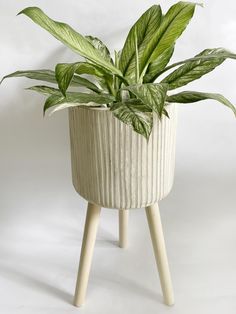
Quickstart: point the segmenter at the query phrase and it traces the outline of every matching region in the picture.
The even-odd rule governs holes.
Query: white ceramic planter
[[[133,131],[131,127],[123,123],[113,116],[112,112],[106,109],[94,109],[82,107],[73,107],[69,109],[69,117],[71,148],[72,174],[74,187],[81,196],[91,203],[97,204],[103,207],[122,209],[145,207],[155,203],[165,197],[170,191],[173,183],[175,159],[176,127],[177,114],[175,105],[168,105],[169,119],[165,117],[160,121],[156,115],[154,117],[154,123],[152,133],[148,141],[142,136]]]

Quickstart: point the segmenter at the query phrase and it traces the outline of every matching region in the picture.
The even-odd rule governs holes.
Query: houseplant
[[[126,208],[147,207],[150,229],[155,229],[152,225],[156,208],[151,206],[168,194],[172,186],[174,171],[175,132],[176,122],[176,106],[172,103],[191,103],[206,99],[215,99],[231,109],[236,116],[236,108],[223,95],[203,92],[187,91],[173,94],[168,92],[185,85],[212,71],[228,58],[235,59],[236,55],[222,48],[205,49],[194,57],[169,65],[176,41],[185,29],[192,17],[197,4],[188,2],[178,2],[163,15],[159,5],[154,5],[145,12],[130,30],[122,50],[115,53],[113,60],[107,48],[100,39],[90,36],[83,36],[67,25],[50,19],[40,8],[28,7],[19,13],[26,15],[75,52],[84,57],[86,61],[67,64],[63,63],[56,65],[55,70],[40,70],[18,71],[2,78],[25,76],[29,78],[57,84],[57,87],[39,85],[28,88],[48,96],[44,106],[44,114],[49,108],[52,113],[69,107],[73,182],[77,191],[95,207],[88,207],[87,226],[92,216],[97,218],[99,210],[97,205],[105,207]],[[159,264],[161,278],[163,291],[167,304],[173,303],[169,273]],[[78,289],[80,296],[76,304],[82,303],[86,287],[83,270],[79,274],[82,284]],[[73,91],[71,87],[84,87],[86,91]],[[154,250],[158,240],[152,235]],[[91,258],[87,256],[87,264],[91,263]],[[94,79],[88,79],[84,74]],[[93,233],[93,243],[96,229]]]
[[[72,155],[73,179],[76,190],[86,199],[107,207],[141,207],[152,203],[168,194],[172,184],[174,171],[173,163],[174,153],[176,112],[173,108],[173,103],[192,103],[207,99],[215,99],[233,110],[236,116],[236,109],[223,95],[211,93],[191,91],[184,91],[173,94],[173,90],[189,83],[212,71],[228,58],[235,59],[236,55],[223,48],[206,49],[189,59],[169,64],[171,58],[174,51],[175,42],[185,29],[192,17],[197,4],[188,2],[178,2],[163,15],[160,5],[154,5],[147,10],[132,27],[126,39],[123,49],[115,54],[113,59],[108,49],[99,38],[88,36],[83,36],[66,24],[55,21],[50,18],[40,9],[36,7],[29,7],[18,13],[26,15],[86,60],[73,63],[63,63],[57,64],[54,71],[46,69],[39,70],[17,71],[2,78],[25,76],[32,79],[58,84],[57,88],[51,86],[41,85],[33,86],[28,89],[42,93],[48,96],[44,106],[44,114],[49,108],[52,112],[71,107],[69,111],[72,146]],[[94,169],[102,168],[111,173],[124,162],[116,158],[117,154],[110,146],[110,158],[115,161],[113,165],[107,163],[102,154],[100,163],[96,165],[96,159],[90,160],[89,164],[93,164],[93,171],[88,175],[87,168],[92,170],[85,159],[77,158],[78,146],[83,145],[74,140],[73,134],[78,133],[77,113],[87,112],[85,108],[90,108],[87,124],[79,132],[90,138],[89,132],[96,132],[92,140],[88,138],[86,142],[92,144],[87,150],[96,149],[93,143],[100,142],[103,148],[106,144],[102,133],[100,138],[94,138],[100,133],[92,129],[89,124],[95,108],[95,117],[101,117],[109,119],[109,126],[118,123],[114,117],[127,125],[118,124],[120,128],[130,132],[129,140],[134,143],[141,141],[136,146],[136,151],[141,151],[141,146],[145,147],[144,141],[130,131],[129,124],[136,133],[140,134],[147,139],[146,146],[152,131],[154,120],[157,125],[161,121],[160,130],[151,136],[157,139],[156,144],[161,142],[166,125],[171,129],[168,140],[163,140],[162,150],[168,146],[170,152],[164,152],[166,165],[158,165],[165,172],[150,178],[149,173],[153,171],[148,169],[144,175],[141,169],[131,167],[132,162],[130,157],[130,165],[126,161],[125,172],[132,170],[126,177],[133,178],[135,182],[126,179],[126,186],[136,186],[133,190],[126,188],[119,190],[120,197],[116,200],[110,196],[114,194],[113,187],[124,185],[124,173],[116,171],[111,184],[108,178],[103,182],[105,191],[98,190],[98,179],[103,175]],[[130,146],[126,145],[127,153],[137,160],[137,165],[144,162],[136,159],[138,155],[134,149],[129,151]],[[146,186],[155,185],[155,192],[151,191],[139,198],[141,191],[146,190]],[[115,140],[114,127],[109,133],[110,141],[119,142],[119,137]],[[136,182],[140,177],[145,177],[138,190]],[[158,160],[158,147],[151,149],[157,153],[151,160]],[[76,88],[83,87],[86,91],[72,91],[70,87]],[[147,169],[151,162],[149,157],[143,167]],[[160,180],[163,184],[164,177],[168,183],[161,187]],[[100,131],[108,134],[108,128]],[[172,117],[167,113],[172,110]],[[105,120],[99,124],[104,126]],[[90,187],[95,183],[97,187]],[[85,74],[90,78],[81,76]],[[123,143],[128,143],[126,138]],[[148,155],[144,150],[143,155]]]

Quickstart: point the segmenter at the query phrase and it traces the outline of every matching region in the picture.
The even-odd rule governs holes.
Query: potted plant
[[[192,91],[172,92],[173,90],[188,84],[213,70],[228,58],[235,59],[235,54],[223,48],[205,49],[194,57],[174,63],[170,63],[176,41],[185,29],[193,15],[197,4],[189,2],[177,2],[163,15],[160,5],[153,5],[140,17],[130,30],[122,50],[111,55],[108,49],[100,39],[90,36],[83,36],[66,24],[52,20],[38,7],[29,7],[18,13],[26,15],[60,41],[86,60],[73,63],[63,63],[57,64],[54,71],[46,69],[38,70],[17,71],[2,78],[25,76],[32,79],[56,84],[58,86],[39,85],[28,88],[44,94],[47,98],[44,107],[44,113],[48,110],[52,113],[69,107],[69,115],[73,184],[78,193],[89,202],[84,235],[75,301],[76,306],[82,304],[85,296],[100,207],[116,208],[120,209],[121,237],[125,236],[126,213],[123,209],[146,207],[146,211],[165,300],[166,304],[173,304],[173,295],[157,203],[169,193],[172,186],[174,174],[176,124],[177,113],[176,103],[192,103],[207,99],[213,99],[228,107],[236,114],[236,110],[230,101],[220,94]]]

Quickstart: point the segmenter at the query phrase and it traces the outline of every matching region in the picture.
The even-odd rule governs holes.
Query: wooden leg
[[[128,223],[129,211],[124,209],[120,209],[119,212],[119,246],[122,248],[126,248],[128,244]]]
[[[149,227],[153,246],[156,262],[159,273],[162,290],[164,298],[164,302],[168,305],[174,305],[174,298],[172,285],[167,256],[166,251],[165,244],[162,227],[160,214],[157,202],[156,204],[146,207],[146,213]]]
[[[80,306],[84,303],[87,287],[92,259],[98,224],[100,215],[101,207],[90,203],[88,205],[85,225],[82,246],[81,250],[80,261],[77,280],[75,293],[74,300],[74,306]]]

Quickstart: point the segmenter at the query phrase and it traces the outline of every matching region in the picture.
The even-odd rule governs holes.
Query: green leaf
[[[65,97],[61,92],[59,89],[53,88],[49,86],[44,86],[38,85],[40,86],[33,86],[26,89],[28,90],[32,90],[41,93],[45,95],[50,95],[50,96],[46,101],[44,108],[44,114],[47,109],[52,107],[53,106],[59,105],[61,106],[54,110],[57,111],[71,106],[78,105],[81,103],[84,105],[90,103],[90,105],[95,106],[100,106],[101,104],[105,104],[113,102],[115,99],[114,97],[110,95],[100,94],[89,94],[77,92],[68,92]]]
[[[174,50],[174,45],[165,50],[162,54],[157,57],[157,59],[150,63],[147,69],[146,73],[144,77],[144,81],[145,83],[154,82],[156,78],[160,75],[165,68],[169,62],[173,54]]]
[[[221,94],[213,93],[209,93],[190,91],[185,91],[174,95],[168,96],[167,99],[168,102],[183,103],[190,103],[197,102],[202,100],[211,99],[215,100],[223,104],[228,107],[233,111],[235,116],[236,116],[236,109],[234,105],[227,99],[222,95]]]
[[[121,70],[124,76],[134,80],[135,58],[135,31],[137,34],[137,43],[139,55],[141,57],[146,46],[157,31],[161,22],[162,14],[161,9],[159,5],[154,5],[148,9],[137,21],[130,30],[121,53],[119,65]]]
[[[170,65],[163,69],[159,75],[163,74],[164,72],[168,71],[173,68],[180,65],[193,61],[198,61],[198,60],[202,61],[215,60],[213,59],[223,58],[228,59],[226,58],[232,59],[236,59],[236,54],[233,53],[225,49],[220,47],[220,48],[207,49],[203,51],[199,54],[192,58],[191,58],[176,62],[176,63]],[[212,54],[210,51],[210,53],[205,55],[201,55],[204,51],[208,51],[207,50],[211,51],[212,49]]]
[[[93,83],[87,79],[79,76],[78,75],[74,75],[70,82],[70,85],[73,86],[75,81],[79,84],[76,84],[81,87],[84,87],[93,91],[97,93],[101,93],[101,90]]]
[[[17,71],[10,74],[4,77],[3,78],[0,83],[2,83],[3,80],[7,78],[16,77],[25,77],[36,80],[44,81],[52,83],[57,84],[56,76],[54,71],[45,69],[41,69],[43,70],[35,70]],[[86,79],[78,76],[74,76],[71,81],[70,85],[72,86],[79,87],[85,87],[99,93],[100,91],[97,86]]]
[[[71,93],[67,93],[66,98],[64,95],[60,94],[52,94],[46,101],[44,107],[44,114],[47,109],[48,109],[54,106],[68,104],[65,108],[65,106],[63,107],[62,105],[61,109],[66,108],[72,106],[75,104],[79,105],[80,104],[87,104],[92,102],[94,106],[96,106],[95,104],[101,105],[102,104],[107,104],[112,102],[116,99],[115,98],[109,95],[105,95],[91,94],[77,92],[69,92]]]
[[[192,17],[193,16],[196,4],[188,2],[181,2],[183,1],[177,3],[171,7],[163,18],[161,24],[156,33],[151,37],[147,43],[142,55],[140,58],[140,72],[144,71],[150,63],[156,60],[165,50],[174,45],[175,42],[179,37],[185,29]]]
[[[49,86],[39,85],[35,86],[34,86],[26,88],[28,90],[30,90],[38,92],[45,95],[61,94],[60,90]]]
[[[119,79],[116,75],[113,79],[113,76],[110,74],[105,72],[101,70],[103,69],[97,67],[97,70],[101,72],[93,74],[96,75],[98,79],[99,85],[104,89],[115,96],[116,93],[113,86],[113,80],[119,80]],[[114,63],[111,57],[110,52],[106,45],[99,39],[97,37],[89,36],[85,36],[85,37],[95,48],[99,50],[104,58],[105,59],[113,64],[115,64]],[[120,68],[116,65],[115,63],[116,68]],[[93,62],[92,65],[94,66]]]
[[[113,61],[111,57],[109,49],[107,47],[99,38],[95,37],[88,35],[90,36],[85,36],[86,39],[97,49],[101,52],[101,54],[107,61],[112,63],[113,65]]]
[[[61,110],[73,107],[100,107],[101,105],[92,102],[86,103],[80,103],[74,102],[76,103],[70,102],[69,103],[67,102],[60,101],[55,105],[54,105],[52,110],[50,111],[49,116],[50,116],[56,112]]]
[[[139,99],[135,98],[130,98],[132,99],[128,99],[121,102],[116,102],[112,103],[111,108],[112,111],[119,107],[120,107],[120,103],[125,102],[129,105],[134,107],[138,110],[142,112],[147,112],[152,113],[152,108],[151,108],[145,104]]]
[[[66,103],[68,102],[66,101],[65,100],[65,96],[61,94],[53,94],[49,96],[46,101],[44,105],[43,112],[44,116],[46,111],[46,110],[50,108],[59,104]]]
[[[150,108],[146,106],[136,99],[131,99],[129,100],[112,104],[111,109],[111,110],[116,118],[127,124],[132,126],[133,130],[142,135],[146,138],[148,139],[150,135],[152,130],[153,120],[152,113],[150,112]]]
[[[86,62],[78,62],[74,64],[77,65],[75,73],[78,74],[86,74],[95,76],[99,77],[103,77],[104,75],[108,75],[103,69],[99,67],[94,64],[93,64]],[[71,65],[73,64],[68,64]]]
[[[56,112],[61,110],[73,107],[100,107],[100,105],[95,103],[86,103],[82,104],[74,103],[64,103],[54,106],[52,110],[50,111],[49,116],[50,116]]]
[[[122,76],[121,71],[115,67],[112,63],[107,61],[103,56],[99,50],[94,48],[94,46],[85,38],[81,34],[77,32],[67,24],[55,21],[48,17],[40,8],[36,7],[28,7],[20,12],[19,14],[24,14],[33,20],[37,24],[46,30],[57,39],[74,51],[82,56],[107,70],[109,72],[117,75]]]
[[[163,110],[163,114],[168,118],[170,118],[169,115],[168,111],[164,108]]]
[[[154,112],[158,113],[159,117],[161,117],[165,103],[166,95],[168,89],[168,85],[166,84],[149,83],[147,84],[138,84],[129,86],[124,88],[132,93],[147,106],[153,110]]]
[[[236,56],[221,48],[215,48],[213,49],[207,49],[203,51],[192,59],[192,61],[188,61],[167,76],[167,77],[162,80],[162,83],[168,83],[170,89],[174,89],[185,85],[199,78],[215,69],[219,65],[224,62],[227,57],[232,58]]]
[[[75,74],[75,73],[80,74],[88,74],[92,75],[101,76],[100,77],[104,75],[102,72],[93,65],[86,62],[78,62],[74,63],[63,63],[57,64],[55,69],[55,73],[59,88],[60,88],[61,92],[65,95],[66,91],[68,88]],[[89,81],[89,80],[82,78],[82,79],[87,81],[87,87],[92,90],[99,93],[100,91],[98,87],[94,84]]]
[[[55,76],[55,72],[51,70],[45,69],[41,69],[43,70],[31,70],[17,71],[3,77],[0,83],[2,83],[3,80],[7,78],[16,77],[26,77],[32,79],[49,82],[52,83],[57,83]]]

